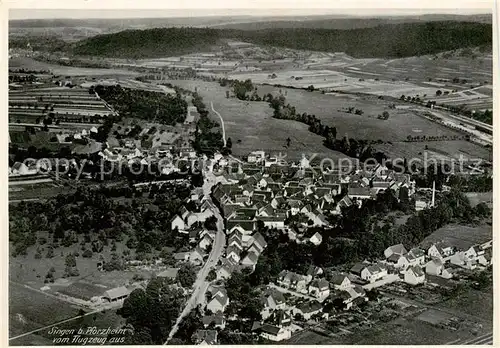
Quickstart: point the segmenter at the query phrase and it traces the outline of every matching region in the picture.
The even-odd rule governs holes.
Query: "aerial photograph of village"
[[[171,16],[160,11],[128,11],[31,10],[10,9],[8,26],[8,233],[9,243],[8,318],[9,346],[94,345],[224,345],[249,344],[346,345],[493,345],[493,30],[493,16],[490,10],[393,14],[389,11],[363,14],[334,12],[281,14],[251,13],[219,14],[206,11]]]

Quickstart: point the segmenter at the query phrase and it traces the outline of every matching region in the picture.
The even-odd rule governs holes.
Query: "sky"
[[[195,0],[181,2],[173,0],[163,3],[152,0],[144,0],[131,2],[126,0],[108,0],[101,2],[86,0],[59,1],[55,0],[34,1],[28,0],[5,0],[9,7],[9,19],[92,18],[150,18],[175,17],[228,16],[240,16],[244,15],[263,16],[296,16],[329,15],[377,16],[386,15],[413,15],[434,13],[443,14],[480,14],[492,12],[493,0],[456,0],[452,1],[444,0],[418,0],[410,2],[403,0],[387,0],[383,1],[361,0],[354,1],[340,0],[288,0],[240,0],[236,3],[223,0],[210,0],[210,9],[205,8],[207,2]],[[407,9],[408,3],[415,8]],[[171,8],[165,8],[168,3]]]

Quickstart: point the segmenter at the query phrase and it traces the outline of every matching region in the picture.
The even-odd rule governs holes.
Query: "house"
[[[292,324],[292,320],[291,313],[287,311],[281,309],[279,310],[275,310],[271,315],[266,321],[267,324],[271,324],[280,327],[284,327],[284,328],[288,327]]]
[[[192,338],[195,343],[199,345],[213,345],[217,344],[217,331],[215,330],[198,330],[193,334]]]
[[[271,291],[271,292],[266,298],[265,296],[264,305],[265,308],[269,308],[271,310],[284,309],[286,306],[285,298],[281,292],[274,290],[276,291]]]
[[[185,227],[186,229],[186,224],[185,224],[183,219],[178,215],[175,215],[173,219],[171,221],[171,229],[173,230],[177,229],[179,231],[184,231]]]
[[[348,190],[347,194],[350,199],[358,202],[358,205],[361,205],[362,201],[367,199],[371,199],[372,197],[372,193],[370,189],[366,187],[349,187]]]
[[[241,260],[241,264],[246,267],[250,267],[254,268],[257,263],[258,259],[258,255],[254,252],[248,252],[245,257]]]
[[[412,285],[423,284],[425,281],[425,274],[420,266],[410,266],[406,271],[404,275],[404,282]]]
[[[110,302],[115,302],[126,299],[130,293],[129,288],[128,290],[125,286],[121,286],[116,288],[115,288],[105,291],[103,297],[104,299],[109,301]]]
[[[285,222],[286,218],[285,216],[281,216],[273,215],[275,216],[263,217],[258,217],[257,220],[262,221],[266,227],[272,228],[283,229],[285,228]]]
[[[322,268],[312,265],[310,265],[306,274],[306,282],[308,283],[314,278],[323,274],[324,273]]]
[[[29,169],[27,165],[25,163],[19,162],[15,162],[12,167],[12,175],[30,175],[38,173],[36,169]]]
[[[275,196],[271,201],[270,203],[274,209],[277,209],[282,206],[286,204],[286,199],[282,196]]]
[[[251,234],[255,228],[255,221],[251,220],[229,219],[226,224],[229,233],[233,233],[234,231],[238,231],[243,234]]]
[[[198,245],[190,254],[189,261],[195,264],[199,264],[203,263],[205,253]]]
[[[425,251],[419,248],[413,248],[407,253],[406,257],[410,266],[414,266],[418,265],[420,266],[425,264]]]
[[[395,254],[396,255],[401,256],[407,253],[407,251],[403,245],[404,244],[398,244],[389,247],[384,251],[384,255],[386,259],[387,259],[393,255]]]
[[[213,324],[214,327],[217,328],[224,329],[225,327],[226,321],[222,313],[220,312],[217,313],[213,315],[207,315],[202,318],[202,322],[205,328],[206,328]]]
[[[454,253],[453,247],[444,243],[445,242],[440,242],[433,244],[428,250],[428,256],[431,257],[435,257],[443,259],[446,259],[453,255]]]
[[[265,152],[263,151],[253,151],[248,155],[247,160],[250,163],[257,163],[265,160]]]
[[[453,273],[449,271],[451,270],[447,268],[446,269],[444,262],[439,258],[434,258],[426,264],[425,269],[426,274],[438,276],[447,279],[449,279],[453,277]]]
[[[465,256],[469,258],[470,259],[476,259],[485,254],[485,250],[478,245],[474,245],[472,246],[464,252]]]
[[[277,279],[278,284],[286,288],[289,288],[298,292],[302,292],[306,293],[307,291],[306,286],[308,282],[306,277],[297,274],[293,272],[286,271],[282,271],[278,276],[278,281]]]
[[[322,240],[322,235],[318,232],[317,232],[311,237],[310,237],[309,241],[315,245],[317,246],[321,244]]]
[[[179,270],[179,268],[167,268],[167,269],[157,274],[157,277],[166,278],[173,280],[174,280],[177,278],[177,274]]]
[[[213,313],[224,312],[225,309],[229,303],[229,299],[225,291],[219,291],[215,293],[215,294],[212,298],[208,303],[206,307],[209,310]]]
[[[209,234],[205,234],[198,244],[199,247],[204,250],[213,243],[213,239]]]
[[[350,270],[350,274],[351,273],[357,276],[361,277],[361,274],[364,269],[371,264],[367,261],[363,261],[363,262],[356,263]]]
[[[365,267],[361,272],[361,279],[368,281],[372,283],[378,280],[383,278],[388,275],[387,268],[384,266],[380,264],[373,264],[375,265],[370,265]]]
[[[242,250],[233,245],[230,245],[226,250],[226,259],[230,259],[231,258],[237,263],[239,263],[241,259],[240,255],[241,251]]]
[[[294,315],[299,314],[303,316],[305,320],[310,320],[313,315],[318,314],[322,312],[322,306],[319,302],[313,301],[315,302],[309,301],[295,307],[292,311]]]
[[[351,280],[349,278],[346,274],[338,273],[339,274],[334,274],[331,280],[331,282],[336,290],[344,290],[352,286]]]
[[[358,301],[363,302],[368,300],[368,298],[365,291],[362,287],[358,285],[353,285],[355,286],[348,287],[341,291],[340,294],[344,293],[346,295],[340,297],[344,298],[345,309],[347,310],[351,308],[356,301]]]
[[[216,270],[217,280],[230,278],[232,272],[234,268],[234,264],[228,261],[224,260],[222,263],[222,265]]]
[[[260,232],[256,232],[252,237],[252,245],[256,245],[255,246],[259,251],[260,254],[267,246],[267,243],[264,238]]]
[[[466,252],[461,251],[452,255],[449,259],[450,263],[453,265],[459,266],[466,269],[471,270],[475,269],[479,264],[477,259],[468,257],[466,253]]]
[[[260,336],[268,340],[277,342],[291,338],[291,331],[285,328],[268,324],[264,324],[259,328]]]
[[[324,299],[328,296],[330,292],[329,287],[330,289],[329,283],[326,279],[322,278],[324,279],[316,279],[311,282],[309,286],[308,291],[310,295],[317,298],[318,299]]]

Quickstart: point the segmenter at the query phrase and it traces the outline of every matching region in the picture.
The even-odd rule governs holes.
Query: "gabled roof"
[[[331,194],[331,188],[327,187],[316,187],[314,191],[315,195],[318,197],[325,197],[323,196],[327,195]]]
[[[254,265],[257,263],[258,259],[258,255],[254,252],[250,252],[243,258],[242,263],[249,263],[253,265]]]
[[[106,291],[104,294],[105,297],[111,299],[120,298],[118,297],[128,296],[130,292],[125,286],[119,286],[121,287],[114,288]]]
[[[253,238],[253,243],[258,245],[261,249],[264,249],[267,245],[267,243],[264,238],[260,233],[261,232],[257,232],[252,236]]]
[[[315,276],[319,274],[322,274],[323,272],[321,268],[313,265],[310,265],[307,272],[307,275],[311,276]]]
[[[312,313],[318,311],[322,309],[322,305],[318,302],[314,301],[308,301],[310,302],[306,302],[296,307],[303,313]]]
[[[386,251],[390,252],[393,254],[403,255],[403,254],[407,253],[407,251],[403,244],[396,244],[398,245],[394,245],[387,248]]]
[[[282,293],[276,290],[275,290],[271,292],[271,294],[267,297],[272,297],[275,303],[278,304],[282,304],[286,301]]]
[[[310,286],[323,290],[329,289],[329,283],[326,279],[322,278],[321,279],[317,279],[313,280]]]
[[[226,250],[226,255],[228,255],[228,256],[232,253],[234,253],[239,256],[241,252],[241,251],[242,250],[237,247],[233,245],[230,245]]]
[[[425,255],[425,251],[419,248],[412,248],[408,253],[409,256],[415,258],[415,259],[426,256]]]
[[[340,285],[344,282],[345,278],[347,278],[349,279],[347,275],[346,274],[338,273],[332,276],[331,282],[335,285]]]
[[[280,327],[268,324],[265,324],[260,327],[260,329],[261,331],[272,335],[276,335],[280,332],[281,328]]]
[[[205,342],[210,345],[215,345],[217,342],[217,331],[215,330],[198,330],[193,334],[193,339],[197,342]]]
[[[224,321],[224,317],[222,313],[221,314],[220,312],[213,315],[207,316],[207,315],[202,318],[202,320],[203,324],[207,326],[213,323],[216,325],[222,325]]]
[[[253,231],[255,227],[254,221],[252,220],[241,220],[231,219],[227,221],[227,229],[230,230],[234,227],[236,226],[240,226],[243,230],[248,231]]]
[[[413,266],[408,269],[410,270],[416,275],[414,276],[420,277],[425,275],[421,267],[417,266]],[[408,270],[407,271],[408,273]]]

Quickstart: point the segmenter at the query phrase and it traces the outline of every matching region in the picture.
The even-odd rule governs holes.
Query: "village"
[[[197,208],[190,211],[184,206],[171,221],[172,230],[187,236],[193,249],[173,255],[178,266],[172,267],[162,266],[162,261],[156,261],[156,265],[145,265],[135,261],[134,266],[157,270],[156,275],[176,282],[180,264],[190,263],[198,267],[209,266],[210,272],[202,292],[206,296],[196,295],[196,304],[203,308],[205,328],[213,328],[197,332],[197,343],[217,344],[217,329],[224,329],[227,323],[239,319],[235,314],[228,316],[225,312],[231,302],[224,285],[234,272],[246,270],[252,273],[268,244],[258,228],[270,228],[286,235],[297,243],[308,243],[317,246],[322,243],[322,236],[319,232],[309,233],[309,228],[329,226],[325,214],[342,215],[342,208],[374,198],[381,191],[389,189],[398,192],[403,186],[411,196],[416,192],[414,184],[407,175],[400,175],[378,165],[370,170],[357,170],[352,174],[326,173],[316,177],[313,168],[299,164],[294,178],[287,180],[276,178],[281,169],[278,165],[258,166],[254,163],[237,162],[239,171],[233,172],[234,166],[229,165],[230,159],[218,154],[206,167],[212,171],[217,167],[220,175],[216,176],[211,172],[204,174],[214,186],[209,197],[202,188],[196,188],[186,203]],[[440,287],[448,281],[455,283],[470,273],[486,269],[491,264],[492,240],[486,240],[481,244],[471,245],[465,249],[444,242],[437,242],[425,248],[416,247],[408,250],[401,244],[390,246],[377,260],[366,260],[342,271],[333,271],[311,266],[304,275],[283,269],[277,278],[265,286],[260,293],[263,308],[260,313],[262,320],[253,323],[252,332],[267,340],[278,341],[290,339],[293,333],[331,318],[331,302],[340,311],[347,311],[370,299],[366,292],[392,287]],[[217,231],[204,227],[207,220],[213,219],[219,208],[224,218],[225,247],[219,260],[210,260]],[[430,208],[435,202],[435,192],[425,206]],[[128,292],[116,290],[120,301]],[[186,296],[192,293],[193,289],[183,289]],[[349,187],[343,196],[341,185]],[[300,220],[292,226],[286,223]],[[401,288],[399,292],[408,291]]]

